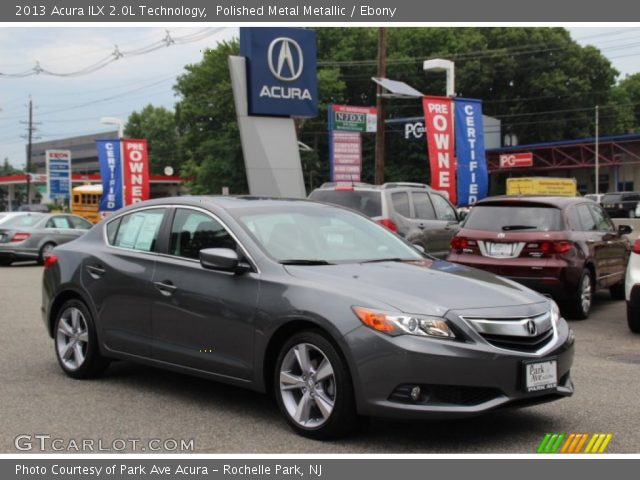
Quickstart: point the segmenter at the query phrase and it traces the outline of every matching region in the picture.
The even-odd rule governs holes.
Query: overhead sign
[[[485,152],[483,128],[482,103],[478,100],[456,98],[454,101],[455,109],[454,113],[455,125],[456,155],[457,165],[456,176],[458,197],[456,202],[460,206],[470,205],[487,196],[488,184],[488,176]]]
[[[454,148],[453,107],[451,98],[424,96],[423,101],[423,107],[425,118],[426,132],[431,174],[431,185],[434,189],[447,192],[451,202],[457,204],[456,177],[456,162]]]
[[[71,182],[71,152],[68,150],[46,150],[45,154],[47,178],[47,189],[50,200],[59,200],[66,203],[70,198]]]
[[[331,181],[357,182],[361,181],[362,148],[361,135],[359,132],[330,131],[330,152],[331,174]]]
[[[125,205],[137,203],[149,199],[149,174],[147,144],[147,140],[143,139],[127,139],[122,141],[123,145],[122,150],[123,154],[124,188]]]
[[[300,28],[269,28],[240,27],[240,45],[241,55],[246,57],[248,108],[249,115],[288,116],[313,117],[317,115],[317,100],[316,35],[314,31]]]
[[[499,157],[500,168],[508,168],[529,167],[533,166],[533,152],[522,152],[521,153],[517,153],[501,154]]]
[[[116,211],[123,207],[122,159],[119,140],[96,140],[103,190],[99,210],[101,214],[111,213]]]
[[[329,123],[333,130],[362,132],[369,133],[375,133],[377,129],[377,109],[374,107],[364,107],[345,105],[335,105],[331,104],[329,112],[330,116]]]

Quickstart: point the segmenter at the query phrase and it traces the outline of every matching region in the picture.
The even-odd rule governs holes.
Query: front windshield
[[[332,207],[306,204],[299,206],[278,208],[252,208],[234,212],[237,219],[251,234],[262,249],[279,262],[298,261],[337,263],[355,263],[388,259],[401,260],[417,260],[423,258],[416,250],[387,230],[372,221],[354,213]]]

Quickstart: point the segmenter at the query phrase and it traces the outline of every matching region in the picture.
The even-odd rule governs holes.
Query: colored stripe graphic
[[[566,454],[589,453],[593,454],[600,453],[604,453],[613,437],[612,433],[596,433],[592,434],[586,433],[562,433],[554,432],[552,433],[546,433],[537,448],[536,453],[548,454],[559,453]]]

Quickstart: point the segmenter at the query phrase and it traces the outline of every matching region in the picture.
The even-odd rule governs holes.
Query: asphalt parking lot
[[[52,341],[46,333],[40,317],[40,284],[42,268],[29,262],[0,268],[0,327],[4,333],[0,355],[0,397],[2,401],[0,449],[1,453],[16,453],[15,438],[19,435],[43,434],[62,439],[103,439],[108,446],[115,439],[193,439],[194,451],[205,453],[533,453],[546,432],[609,432],[615,435],[607,451],[611,453],[640,453],[640,432],[637,427],[640,392],[640,336],[631,334],[626,325],[624,302],[611,300],[607,292],[600,292],[590,320],[571,323],[577,338],[577,351],[573,372],[577,393],[570,399],[521,410],[504,410],[471,420],[410,423],[375,419],[366,423],[359,435],[346,440],[325,443],[304,439],[292,433],[269,398],[237,388],[124,362],[113,363],[101,380],[79,381],[66,377],[56,363]]]

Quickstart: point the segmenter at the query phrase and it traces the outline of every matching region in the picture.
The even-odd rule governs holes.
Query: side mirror
[[[467,211],[469,210],[460,210],[457,212],[458,216],[458,221],[461,222],[466,218],[469,212]]]
[[[426,253],[426,251],[422,244],[416,243],[412,243],[412,246],[421,253],[424,254]]]
[[[241,262],[236,251],[226,248],[207,248],[199,251],[200,262],[203,268],[220,271],[230,272],[238,274],[246,272],[250,269],[249,265]]]
[[[633,227],[629,225],[619,225],[618,228],[618,233],[621,235],[627,235],[632,233],[633,231]]]

